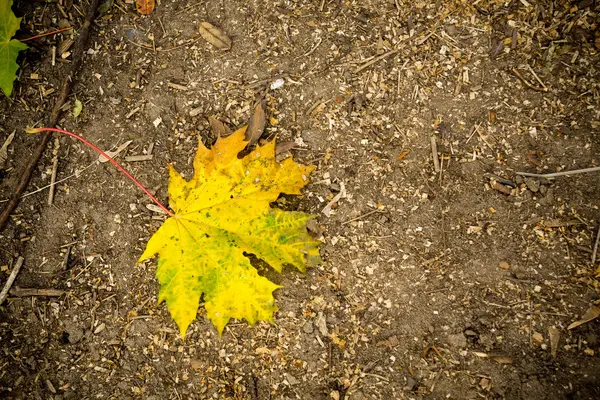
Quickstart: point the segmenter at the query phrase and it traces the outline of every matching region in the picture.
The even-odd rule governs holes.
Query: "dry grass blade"
[[[215,117],[213,116],[209,116],[208,119],[211,129],[213,133],[216,137],[225,137],[231,134],[231,129],[224,123],[220,121]]]
[[[600,307],[595,305],[592,305],[585,313],[580,320],[576,321],[569,325],[567,329],[570,330],[593,320],[599,316],[600,316]]]
[[[13,141],[15,136],[16,131],[15,129],[8,137],[0,149],[0,168],[3,168],[8,158],[8,147],[12,142]]]
[[[266,123],[266,119],[264,110],[260,101],[256,106],[252,117],[249,123],[245,138],[248,142],[248,146],[250,146],[258,141],[262,135],[264,131]]]
[[[136,0],[136,8],[139,13],[144,15],[148,15],[152,13],[155,7],[155,0]]]
[[[219,29],[207,22],[202,22],[199,27],[199,32],[202,37],[208,42],[215,47],[222,50],[227,50],[231,48],[232,42],[230,38]]]

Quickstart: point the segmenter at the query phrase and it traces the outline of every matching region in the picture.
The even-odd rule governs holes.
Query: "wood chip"
[[[207,22],[202,22],[199,27],[199,32],[202,37],[209,43],[215,47],[222,50],[227,50],[231,48],[232,43],[231,39],[220,30],[211,24]]]
[[[188,90],[188,87],[185,85],[180,84],[173,82],[168,82],[168,87],[179,90],[186,91]]]
[[[126,156],[124,160],[127,162],[132,162],[149,161],[153,159],[153,155],[149,154],[147,155],[138,155]]]

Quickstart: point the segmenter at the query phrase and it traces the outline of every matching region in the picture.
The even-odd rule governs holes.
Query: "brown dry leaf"
[[[222,50],[227,50],[231,48],[232,43],[231,39],[220,30],[211,24],[207,22],[202,22],[199,27],[199,32],[202,37],[208,42],[215,47]]]
[[[211,129],[215,136],[219,138],[228,136],[232,132],[230,128],[224,123],[220,121],[215,117],[213,116],[209,116],[208,120],[211,127]]]
[[[569,325],[567,329],[570,330],[575,328],[581,325],[591,321],[600,316],[600,307],[596,306],[597,305],[592,305],[585,313],[580,320],[576,321]]]
[[[560,336],[560,332],[557,328],[552,326],[548,328],[549,337],[550,341],[551,349],[551,354],[554,358],[555,357],[557,352]]]
[[[260,101],[256,106],[252,118],[250,119],[248,127],[246,131],[245,138],[248,142],[247,146],[251,146],[259,140],[263,133],[265,128],[266,123],[265,112]]]
[[[278,155],[289,151],[293,148],[295,147],[296,143],[292,141],[289,141],[285,142],[277,142],[275,151],[276,155]]]
[[[155,7],[155,0],[136,0],[136,8],[139,13],[144,15],[148,15],[152,13]]]

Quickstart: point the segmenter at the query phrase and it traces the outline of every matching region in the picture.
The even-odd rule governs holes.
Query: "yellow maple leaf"
[[[300,190],[308,181],[308,176],[315,167],[298,164],[289,158],[280,163],[275,160],[275,140],[259,147],[243,158],[237,158],[248,142],[244,141],[245,127],[226,138],[220,138],[210,150],[200,143],[194,162],[194,176],[188,182],[170,165],[169,204],[174,212],[150,239],[140,261],[159,255],[157,277],[161,285],[158,302],[165,301],[172,317],[178,325],[182,338],[195,317],[202,295],[207,315],[220,334],[231,318],[244,319],[252,324],[258,321],[273,321],[273,313],[278,309],[272,292],[279,286],[260,276],[245,254],[253,254],[266,262],[278,272],[288,263],[304,273],[306,266],[320,262],[318,243],[307,233],[306,224],[313,216],[299,212],[289,212],[270,208],[270,203],[276,200],[281,193],[300,194]]]

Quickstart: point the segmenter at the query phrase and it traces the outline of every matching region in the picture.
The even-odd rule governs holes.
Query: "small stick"
[[[562,176],[566,176],[584,173],[600,171],[600,167],[590,167],[592,168],[587,168],[568,171],[564,171],[560,172],[545,174],[539,174],[523,172],[516,172],[514,174],[528,177],[543,178],[553,178]]]
[[[479,127],[481,124],[475,127],[475,131],[484,142],[492,151],[494,150],[490,143],[488,142],[486,137],[480,132]]]
[[[595,242],[595,243],[592,255],[592,264],[595,264],[597,255],[598,248],[600,240],[600,227],[599,227]]]
[[[380,213],[384,212],[378,209],[376,209],[359,216],[349,220],[342,222],[341,225],[345,225],[350,223],[361,219],[376,213]]]
[[[438,155],[436,140],[436,138],[434,135],[430,137],[431,143],[432,155],[435,173],[440,172],[440,165]]]
[[[538,82],[546,91],[548,90],[546,86],[543,82],[534,71],[532,67],[531,67],[528,63],[527,66],[530,71],[534,77]]]
[[[65,255],[64,255],[62,263],[62,268],[63,270],[67,270],[68,266],[68,263],[71,251],[71,246],[67,246],[66,249]]]
[[[546,92],[549,90],[545,87],[541,88],[534,85],[533,85],[524,78],[516,68],[513,68],[512,71],[514,75],[522,81],[525,85],[531,89],[537,91]]]
[[[52,168],[50,184],[48,196],[48,206],[53,204],[55,185],[57,173],[58,163],[58,151],[60,147],[60,143],[57,137],[55,140],[55,145],[53,161],[53,166]]]
[[[23,257],[19,257],[16,262],[10,275],[4,287],[0,293],[0,306],[4,302],[13,283],[22,265],[23,265],[24,259]]]
[[[56,289],[48,289],[26,288],[22,288],[16,287],[10,290],[10,294],[13,296],[20,297],[41,296],[54,297],[58,297],[62,296],[65,292],[64,290]]]
[[[354,73],[358,73],[378,62],[390,56],[399,52],[399,49],[394,49],[385,53],[378,57],[377,57],[361,66],[357,68],[354,72]]]

